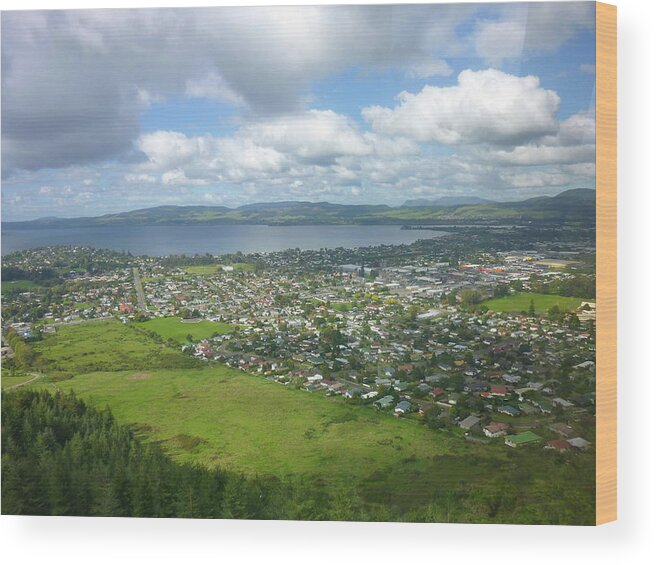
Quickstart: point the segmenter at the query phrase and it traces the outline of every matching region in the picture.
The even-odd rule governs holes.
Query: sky
[[[296,200],[399,205],[408,199],[474,196],[505,201],[555,194],[571,188],[595,188],[595,11],[594,2],[549,2],[543,3],[261,7],[119,10],[29,11],[2,12],[2,220],[9,221],[51,216],[90,216],[161,205],[220,205],[232,207],[255,202]]]

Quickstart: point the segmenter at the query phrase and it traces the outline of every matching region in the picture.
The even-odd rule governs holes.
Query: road
[[[43,376],[38,374],[32,373],[29,374],[33,376],[33,378],[18,384],[3,389],[3,392],[10,390],[11,390],[24,386],[41,378]]]
[[[144,312],[149,312],[146,303],[145,296],[142,284],[139,273],[136,267],[133,270],[134,280],[134,284],[136,292],[138,305],[139,309]]]

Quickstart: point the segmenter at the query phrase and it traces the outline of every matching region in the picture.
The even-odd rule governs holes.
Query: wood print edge
[[[603,524],[617,519],[617,299],[617,235],[616,230],[617,198],[617,9],[613,5],[596,3],[596,175],[597,193],[596,197],[597,307],[597,355],[596,430],[596,524]]]

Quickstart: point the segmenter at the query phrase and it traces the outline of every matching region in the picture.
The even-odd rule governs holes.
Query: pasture
[[[118,371],[122,370],[186,366],[194,360],[177,351],[158,343],[144,333],[115,320],[108,320],[97,322],[59,327],[55,334],[46,334],[43,340],[34,343],[34,348],[46,373],[55,377],[58,373],[80,374],[95,371]]]
[[[197,322],[188,322],[176,317],[163,317],[161,318],[154,318],[147,321],[138,323],[137,327],[143,328],[156,333],[165,340],[172,339],[180,343],[188,341],[187,336],[191,334],[193,341],[197,341],[209,338],[216,334],[223,334],[230,333],[233,328],[230,324],[205,320]]]
[[[489,300],[483,303],[491,310],[497,312],[504,312],[506,313],[528,311],[532,299],[534,301],[535,311],[538,313],[546,313],[553,305],[558,305],[561,311],[566,312],[572,311],[579,307],[583,301],[591,301],[590,299],[533,293],[520,292],[509,296]]]
[[[1,286],[2,292],[22,292],[35,290],[41,288],[41,286],[33,281],[29,280],[17,280],[13,281],[2,281]]]

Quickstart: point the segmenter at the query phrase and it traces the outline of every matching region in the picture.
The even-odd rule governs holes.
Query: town
[[[591,230],[573,228],[564,236],[559,229],[453,229],[446,238],[421,240],[409,246],[387,246],[353,249],[292,250],[276,253],[150,257],[79,247],[50,247],[3,256],[3,362],[5,373],[17,376],[32,371],[12,348],[7,335],[17,335],[23,343],[45,342],[64,327],[114,320],[143,330],[201,363],[228,365],[255,376],[316,395],[339,396],[346,402],[419,422],[439,433],[450,433],[476,443],[504,442],[509,450],[529,444],[562,453],[591,449],[594,443],[595,359],[594,243]]]

